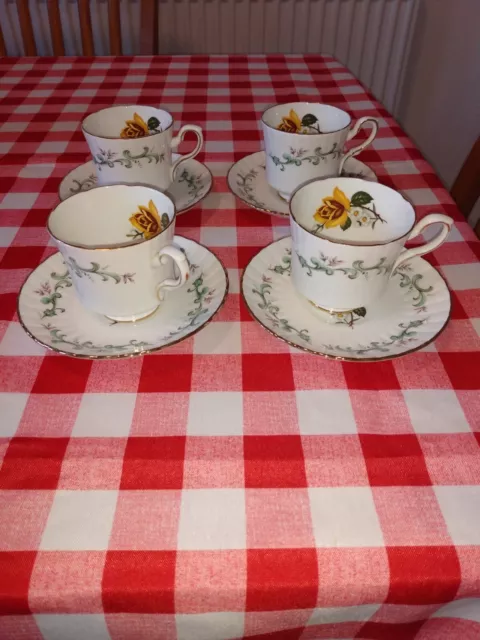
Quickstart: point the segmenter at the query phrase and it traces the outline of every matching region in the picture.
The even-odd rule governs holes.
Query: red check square
[[[247,598],[246,607],[247,611],[276,611],[284,609],[306,609],[314,607],[317,599],[318,585],[318,565],[315,549],[260,549],[247,551]]]
[[[90,360],[75,359],[66,357],[60,357],[56,355],[47,355],[43,359],[37,378],[31,393],[47,394],[54,393],[66,394],[71,393],[83,393],[86,387],[92,364]]]
[[[9,392],[30,393],[34,384],[42,362],[43,358],[37,356],[33,357],[19,356],[14,357],[4,356],[0,356],[0,392]]]
[[[169,437],[132,437],[128,439],[124,457],[123,471],[120,488],[124,490],[173,489],[181,489],[183,484],[183,472],[185,453],[185,437],[179,436]]]
[[[356,637],[361,638],[368,638],[368,640],[414,640],[419,638],[418,633],[424,624],[424,620],[412,622],[391,624],[378,622],[367,622],[361,629],[359,633]]]
[[[400,389],[400,385],[396,375],[394,365],[390,360],[386,362],[365,363],[347,362],[343,363],[343,368],[348,388],[362,390],[393,390]]]
[[[386,435],[360,434],[359,436],[364,455],[371,486],[412,486],[431,485],[431,480],[425,463],[425,459],[416,434]]]
[[[453,546],[404,546],[400,547],[387,547],[387,551],[390,571],[390,585],[386,602],[398,604],[432,604],[452,601],[455,598],[461,583],[461,573],[459,559]]]
[[[174,595],[176,551],[108,551],[106,556],[102,587],[103,608],[106,613],[124,612],[137,613],[175,613]]]
[[[289,354],[244,354],[242,358],[243,372],[243,391],[295,391],[295,385],[293,377],[292,362]]]
[[[34,551],[20,551],[16,552],[0,552],[0,615],[17,615],[30,613],[30,609],[28,599],[29,585],[34,564],[37,553]]]
[[[476,390],[480,389],[480,355],[476,352],[466,352],[456,353],[452,352],[446,353],[440,353],[441,359],[454,388],[457,390]]]
[[[0,263],[0,269],[35,269],[41,261],[44,253],[45,248],[43,246],[33,247],[16,247],[10,246],[7,249]]]
[[[64,456],[68,442],[68,438],[29,438],[13,437],[10,442],[0,469],[0,489],[56,489]]]
[[[306,488],[307,484],[303,450],[300,436],[244,436],[245,473],[245,487],[250,488]]]
[[[186,392],[190,391],[192,374],[193,356],[189,354],[179,354],[167,356],[163,354],[156,355],[148,355],[144,357],[138,388],[138,392]]]

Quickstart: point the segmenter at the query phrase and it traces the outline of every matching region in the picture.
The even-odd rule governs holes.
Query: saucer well
[[[19,320],[25,330],[35,341],[51,350],[73,357],[95,359],[122,358],[151,353],[177,343],[191,336],[209,323],[224,303],[228,290],[228,276],[220,260],[204,246],[180,236],[175,236],[174,243],[186,253],[190,263],[191,274],[188,282],[181,288],[167,293],[164,301],[155,313],[141,321],[129,323],[117,323],[85,309],[76,296],[71,278],[60,253],[54,254],[37,267],[26,280],[19,294],[18,305]],[[124,282],[109,282],[110,286],[123,286]]]
[[[188,159],[178,169],[176,178],[166,193],[170,196],[175,203],[177,214],[183,213],[197,204],[206,197],[212,188],[213,180],[212,174],[206,165],[194,159]],[[65,176],[59,187],[59,199],[63,201],[81,191],[87,191],[97,186],[97,180],[93,161],[89,161],[77,167]],[[179,155],[174,153],[172,157],[174,161]]]
[[[266,182],[265,161],[265,151],[260,151],[249,155],[232,165],[228,173],[227,180],[231,192],[248,205],[260,211],[273,215],[288,217],[289,213],[288,203]],[[349,158],[346,162],[342,177],[357,177],[372,181],[378,181],[374,172],[366,165],[355,158]]]
[[[439,273],[426,261],[417,257],[402,266],[394,273],[384,296],[359,314],[337,314],[337,322],[331,325],[323,320],[324,312],[297,293],[290,278],[291,262],[291,237],[285,237],[263,248],[250,262],[242,275],[242,294],[252,316],[269,332],[294,347],[330,358],[342,360],[371,362],[396,358],[422,348],[435,339],[445,327],[449,319],[451,304],[448,288]],[[339,267],[338,272],[325,277],[347,277]],[[368,277],[368,273],[359,273],[359,277]]]

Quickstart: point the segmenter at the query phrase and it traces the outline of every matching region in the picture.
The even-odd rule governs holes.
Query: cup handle
[[[190,266],[186,254],[179,249],[171,245],[167,245],[166,247],[162,248],[154,258],[153,261],[154,266],[158,266],[167,264],[170,257],[177,267],[180,275],[176,278],[168,278],[159,283],[156,288],[157,296],[161,302],[164,298],[164,289],[175,289],[183,286],[188,279],[190,274]]]
[[[436,236],[430,241],[420,246],[409,249],[404,249],[400,254],[393,266],[392,273],[402,264],[406,261],[414,257],[424,255],[432,251],[441,245],[445,240],[453,224],[453,219],[448,216],[441,214],[430,214],[417,223],[414,227],[407,240],[411,240],[421,234],[425,228],[433,224],[438,223],[442,224],[442,227]]]
[[[174,181],[177,169],[180,164],[186,160],[193,158],[199,153],[203,145],[203,133],[201,127],[192,124],[188,124],[181,127],[177,136],[171,140],[171,146],[176,148],[183,139],[185,135],[189,130],[195,133],[197,137],[197,142],[193,151],[187,154],[180,156],[172,165],[170,170],[171,174],[171,180]]]
[[[347,141],[355,137],[361,128],[369,121],[372,125],[372,130],[368,138],[363,142],[357,146],[350,149],[342,158],[339,170],[339,175],[341,175],[346,161],[359,153],[368,146],[369,146],[376,136],[378,131],[378,119],[371,117],[361,117],[355,124],[348,133],[347,137]]]

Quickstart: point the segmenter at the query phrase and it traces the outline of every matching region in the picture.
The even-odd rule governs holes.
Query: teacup
[[[290,202],[290,217],[292,240],[292,280],[297,291],[320,308],[332,312],[347,312],[367,307],[386,291],[390,277],[399,266],[414,257],[423,255],[439,247],[445,240],[453,223],[450,217],[440,214],[430,214],[415,224],[415,209],[400,193],[384,185],[360,179],[339,177],[314,180],[300,187],[293,195]],[[404,249],[405,243],[421,234],[427,227],[438,222],[443,226],[436,236],[430,241],[410,249]]]
[[[188,159],[194,158],[203,147],[203,137],[202,130],[198,125],[189,124],[182,126],[177,136],[173,139],[173,117],[168,111],[150,106],[115,106],[92,113],[83,120],[82,129],[92,155],[99,185],[124,184],[143,184],[163,190],[167,189],[175,178],[179,166]],[[196,134],[197,140],[196,146],[192,152],[181,156],[172,163],[172,148],[176,148],[189,130]]]
[[[48,230],[62,255],[79,299],[86,308],[116,321],[134,321],[148,316],[156,310],[164,296],[164,290],[180,288],[189,277],[189,264],[184,252],[172,244],[175,230],[175,208],[173,202],[159,190],[142,186],[117,185],[97,188],[77,194],[59,204],[50,214],[47,224]]]
[[[372,117],[361,117],[352,127],[352,120],[348,113],[336,107],[321,103],[294,102],[272,106],[262,114],[262,126],[265,146],[267,182],[286,200],[290,199],[292,193],[302,184],[315,178],[340,175],[347,159],[358,154],[372,142],[378,132],[378,121]],[[352,139],[366,123],[371,123],[372,131],[365,141],[344,153],[345,142]]]

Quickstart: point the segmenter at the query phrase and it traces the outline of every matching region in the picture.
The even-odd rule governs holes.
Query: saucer
[[[342,360],[371,362],[396,358],[425,347],[439,335],[449,320],[451,303],[448,288],[439,273],[426,261],[417,257],[402,266],[393,274],[386,293],[379,301],[371,305],[358,316],[354,314],[337,314],[337,323],[328,325],[322,318],[323,312],[297,293],[290,278],[291,250],[291,238],[287,237],[274,242],[263,249],[250,261],[242,276],[242,294],[251,314],[269,332],[294,347],[330,358]]]
[[[206,197],[212,188],[213,180],[212,174],[206,165],[194,159],[189,159],[184,162],[179,169],[175,180],[166,192],[173,200],[178,214],[184,212],[197,204]],[[97,179],[93,161],[89,161],[73,169],[62,181],[59,187],[59,197],[62,202],[71,196],[82,191],[87,191],[97,186]],[[180,155],[173,153],[172,157],[175,161]]]
[[[71,278],[60,253],[54,254],[37,267],[22,286],[18,301],[18,313],[20,322],[25,330],[35,341],[51,350],[67,355],[80,358],[98,359],[130,357],[154,352],[179,342],[194,334],[211,321],[225,301],[228,289],[228,277],[224,267],[217,257],[205,247],[193,241],[180,236],[175,236],[174,243],[187,253],[190,264],[191,274],[188,283],[174,292],[168,292],[159,309],[145,320],[129,323],[117,323],[85,309],[77,299]]]
[[[263,212],[288,218],[289,212],[288,203],[266,182],[265,161],[265,152],[261,151],[249,155],[232,165],[228,173],[227,179],[228,185],[233,194],[248,205]],[[355,177],[373,181],[378,181],[374,172],[365,164],[354,158],[349,158],[345,163],[345,168],[342,174],[343,177]]]

